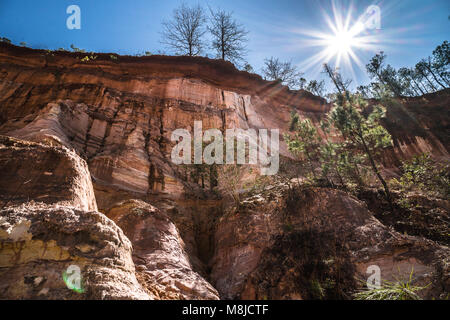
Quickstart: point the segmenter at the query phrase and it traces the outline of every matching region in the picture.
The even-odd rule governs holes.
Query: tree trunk
[[[221,48],[222,60],[225,60],[225,42],[224,37],[225,31],[223,28],[221,31]]]
[[[329,76],[331,80],[332,80],[340,95],[342,95],[342,92],[339,85],[338,84],[334,76],[329,68],[327,64],[325,64],[325,69]]]
[[[380,74],[377,73],[377,78],[378,76],[379,82],[384,85],[385,85],[385,83],[382,78]]]
[[[418,83],[412,78],[411,78],[414,83],[419,90],[422,94],[423,96],[425,93],[420,87]]]
[[[428,82],[434,91],[437,91],[436,87],[434,85],[424,73],[423,75],[424,77]]]
[[[305,150],[305,153],[309,162],[310,166],[310,169],[313,175],[314,179],[315,180],[316,180],[316,176],[313,164],[313,162],[310,156],[308,151]]]
[[[364,186],[364,182],[362,178],[361,174],[358,168],[358,164],[355,162],[353,162],[354,168],[355,169],[357,182],[360,187],[363,187]]]
[[[383,185],[387,201],[388,201],[391,208],[392,210],[393,208],[392,197],[390,191],[386,182],[382,176],[381,175],[375,163],[371,153],[368,147],[362,134],[359,135],[359,136],[362,142],[365,151],[368,157],[372,167],[377,177],[382,184]]]
[[[421,86],[422,84],[422,89],[427,93],[429,93],[429,91],[423,83],[424,82],[420,82]]]
[[[440,74],[438,73],[439,76],[441,80],[445,82],[447,86],[450,86],[450,84],[448,80]]]
[[[335,171],[338,177],[340,182],[344,189],[346,189],[346,186],[344,181],[336,166],[334,166]]]
[[[427,65],[426,66],[426,67],[436,82],[444,89],[446,88],[437,78],[431,68]]]

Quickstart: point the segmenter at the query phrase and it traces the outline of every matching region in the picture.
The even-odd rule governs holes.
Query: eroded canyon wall
[[[386,274],[391,277],[395,267],[407,271],[416,266],[422,280],[427,281],[435,277],[433,289],[437,294],[448,289],[448,270],[435,263],[448,257],[448,249],[425,240],[400,235],[381,224],[361,202],[334,190],[318,190],[297,203],[298,209],[288,218],[285,209],[286,191],[283,187],[272,195],[248,199],[249,207],[238,211],[225,211],[223,201],[187,176],[184,168],[170,162],[170,153],[174,143],[170,138],[174,129],[183,128],[192,131],[195,120],[201,120],[204,128],[281,129],[280,137],[288,129],[290,114],[293,109],[317,124],[331,107],[326,101],[305,91],[291,91],[277,83],[262,80],[259,76],[238,71],[228,62],[196,57],[173,57],[163,56],[111,58],[109,54],[98,54],[96,60],[81,62],[85,54],[28,49],[0,43],[0,134],[21,139],[18,143],[29,147],[14,148],[9,141],[0,151],[0,164],[5,168],[0,179],[2,214],[5,218],[4,230],[11,230],[21,214],[37,231],[43,225],[38,216],[55,218],[62,209],[69,220],[86,219],[102,227],[91,232],[86,221],[80,226],[86,234],[95,232],[93,237],[109,239],[118,246],[108,258],[123,266],[116,281],[126,283],[130,289],[129,297],[121,292],[108,296],[104,290],[94,298],[230,299],[247,298],[311,298],[304,282],[294,283],[296,266],[280,261],[278,254],[284,244],[305,232],[303,217],[311,214],[309,232],[321,235],[340,233],[347,235],[344,245],[348,276],[363,276],[366,265],[376,261],[387,268]],[[385,168],[395,167],[401,159],[427,150],[437,157],[449,158],[449,90],[418,98],[403,99],[388,109],[385,125],[394,138],[394,148],[385,154]],[[10,251],[2,251],[7,270],[14,270],[17,284],[32,270],[29,263],[35,263],[38,274],[41,267],[34,260],[13,262]],[[44,287],[33,288],[37,274],[29,282],[31,287],[15,293],[11,285],[0,290],[4,297],[35,297]],[[73,249],[72,256],[83,255],[86,266],[100,248]],[[52,247],[59,247],[60,233],[68,234],[60,223]],[[31,232],[28,238],[19,241],[42,240]],[[280,149],[282,156],[290,156],[282,142]],[[76,245],[77,238],[70,238],[69,247]],[[297,253],[288,251],[286,256],[295,258]],[[13,242],[6,234],[0,241]],[[29,174],[37,177],[26,184]],[[31,218],[30,210],[39,213]],[[326,241],[337,241],[326,236]],[[61,209],[46,208],[50,205]]]
[[[154,192],[175,195],[191,189],[179,177],[179,167],[175,166],[168,160],[173,142],[169,139],[174,129],[183,128],[192,131],[195,119],[203,121],[203,129],[216,128],[223,130],[227,128],[277,128],[281,130],[280,136],[288,129],[290,113],[294,108],[304,117],[310,117],[315,124],[332,107],[323,100],[304,91],[291,91],[277,83],[264,81],[259,76],[238,71],[228,62],[203,58],[158,56],[142,57],[121,57],[113,61],[108,54],[99,54],[97,59],[89,62],[82,62],[83,53],[51,52],[17,47],[1,43],[0,48],[0,133],[30,140],[57,139],[59,143],[74,149],[87,160],[94,182],[141,194]],[[439,157],[448,157],[449,116],[448,111],[449,91],[416,98],[404,99],[394,106],[388,108],[388,118],[385,125],[394,137],[394,149],[386,154],[387,167],[398,165],[398,160],[409,157],[414,154],[427,151]],[[281,155],[289,156],[285,144],[281,141]]]

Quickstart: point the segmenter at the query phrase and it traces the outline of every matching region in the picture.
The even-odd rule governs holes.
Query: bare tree
[[[255,73],[255,72],[252,66],[247,62],[245,62],[243,67],[242,70],[247,72],[250,73]]]
[[[264,61],[265,66],[262,70],[264,77],[268,80],[274,81],[278,81],[292,89],[299,87],[301,85],[302,73],[298,71],[297,67],[290,62],[282,62],[277,58],[272,57]]]
[[[248,41],[247,36],[248,32],[241,24],[237,23],[235,19],[233,19],[232,12],[228,12],[221,10],[214,11],[210,9],[211,16],[210,21],[210,25],[208,29],[212,36],[212,48],[217,52],[217,56],[224,60],[228,60],[234,62],[236,62],[242,59],[246,52],[244,43]]]
[[[204,45],[202,39],[202,38],[206,32],[205,26],[206,20],[204,10],[198,5],[193,7],[189,7],[183,4],[181,6],[173,11],[173,16],[171,20],[163,21],[162,26],[163,24],[162,38],[161,42],[170,48],[175,50],[177,54],[193,56],[200,54]]]
[[[368,99],[370,96],[370,90],[369,86],[368,86],[361,85],[356,88],[356,93],[362,96],[364,99]]]
[[[235,164],[225,164],[218,167],[218,172],[219,190],[223,195],[228,196],[233,199],[233,201],[236,207],[239,208],[241,201],[241,193],[244,188],[244,178],[249,172],[248,166],[241,165]]]
[[[304,90],[306,85],[307,81],[305,78],[301,77],[300,77],[298,86],[299,86],[300,89]]]
[[[323,97],[324,92],[324,88],[325,84],[323,80],[322,80],[319,82],[315,80],[311,80],[308,84],[306,88],[306,90],[318,96]]]
[[[334,84],[339,93],[340,94],[344,94],[343,93],[348,91],[348,87],[350,86],[351,82],[351,80],[343,80],[341,75],[338,71],[338,68],[334,69],[334,70],[326,63],[324,63],[323,68],[324,66],[324,70],[323,72],[327,74],[330,78]]]

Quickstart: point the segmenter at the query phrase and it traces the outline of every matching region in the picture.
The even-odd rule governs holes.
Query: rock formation
[[[95,61],[82,62],[83,53],[54,52],[21,48],[0,42],[0,134],[7,136],[0,139],[0,298],[101,299],[285,299],[347,298],[362,284],[354,279],[367,279],[366,268],[373,264],[381,266],[383,279],[408,274],[413,268],[421,283],[432,283],[424,296],[437,297],[449,290],[448,247],[423,238],[403,235],[382,224],[362,202],[340,191],[331,189],[297,190],[293,197],[285,186],[276,184],[264,192],[255,194],[245,200],[241,209],[231,209],[225,199],[220,199],[209,184],[203,185],[190,176],[186,168],[172,164],[170,154],[174,143],[170,138],[174,129],[183,128],[192,131],[195,120],[202,120],[203,129],[252,128],[279,128],[281,136],[288,128],[292,109],[317,125],[331,106],[324,100],[305,91],[291,91],[277,83],[264,81],[258,76],[236,70],[231,63],[204,58],[156,56],[144,57],[119,56],[117,60],[100,53]],[[384,154],[385,171],[393,173],[400,159],[428,150],[436,157],[448,158],[449,129],[448,106],[450,94],[449,90],[421,97],[398,100],[398,105],[388,109],[385,125],[394,138],[394,147]],[[85,293],[81,295],[66,288],[60,274],[71,264],[80,265],[85,282]],[[321,277],[307,273],[314,267],[324,270]],[[289,157],[285,144],[280,143],[281,156]]]
[[[132,245],[120,228],[102,214],[96,211],[95,198],[85,162],[74,153],[63,147],[51,147],[0,136],[0,170],[2,174],[2,203],[0,211],[0,299],[149,299],[153,296],[147,294],[135,278],[135,269],[131,255]],[[63,279],[63,273],[74,264],[81,272],[82,276],[76,288],[79,292],[68,289]],[[4,185],[8,181],[18,183],[9,187]]]
[[[323,188],[295,189],[288,191],[287,187],[275,186],[243,201],[243,206],[238,210],[232,211],[222,217],[216,233],[216,251],[213,259],[211,276],[212,282],[221,294],[221,298],[234,299],[330,299],[345,298],[367,278],[367,267],[374,265],[380,266],[383,280],[393,281],[398,278],[404,280],[413,270],[418,284],[429,285],[429,294],[447,292],[450,288],[448,260],[450,256],[450,250],[431,241],[400,234],[381,224],[367,208],[364,203],[341,191]],[[315,274],[314,270],[326,269],[332,266],[325,274]],[[343,286],[337,289],[335,283],[339,283]]]
[[[127,200],[117,204],[108,211],[107,216],[114,220],[132,242],[134,247],[133,258],[145,285],[161,299],[219,299],[218,293],[201,275],[194,271],[188,256],[184,248],[184,243],[176,227],[169,217],[158,209],[140,200]]]

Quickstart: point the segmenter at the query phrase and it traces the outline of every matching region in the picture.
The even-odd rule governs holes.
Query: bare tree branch
[[[167,20],[162,23],[163,27],[161,43],[174,50],[176,54],[193,56],[201,54],[204,45],[202,38],[206,32],[205,27],[206,18],[205,17],[204,10],[198,5],[193,7],[189,7],[184,4],[182,4],[179,8],[175,9],[171,20]]]
[[[290,62],[282,62],[277,58],[272,57],[264,60],[265,66],[262,70],[264,77],[268,80],[279,81],[283,84],[288,86],[292,89],[296,88],[300,86],[302,81],[301,78],[303,74],[297,70],[297,67]]]
[[[235,19],[233,19],[232,12],[228,12],[221,10],[214,11],[210,9],[211,16],[210,21],[210,25],[208,29],[212,36],[212,47],[216,52],[218,57],[224,60],[228,60],[234,62],[239,62],[246,53],[245,44],[248,41],[247,36],[248,32],[242,25],[237,23]]]

